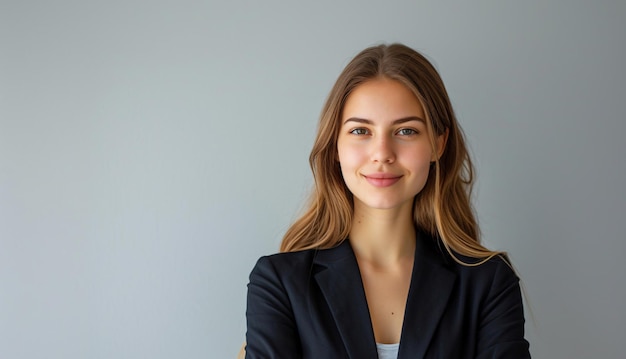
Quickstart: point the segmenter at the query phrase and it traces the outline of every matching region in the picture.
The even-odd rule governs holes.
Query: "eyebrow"
[[[392,124],[395,125],[404,123],[412,121],[418,121],[424,123],[425,123],[425,120],[419,117],[415,116],[411,116],[409,117],[401,118],[393,121]],[[370,124],[371,125],[375,123],[372,120],[355,117],[352,117],[343,122],[345,124],[349,122],[354,122],[366,124]]]

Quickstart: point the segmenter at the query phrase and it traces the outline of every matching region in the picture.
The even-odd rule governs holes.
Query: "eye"
[[[417,130],[409,128],[403,128],[397,131],[397,133],[398,135],[405,136],[415,135],[419,133]]]
[[[353,129],[349,132],[350,134],[359,135],[367,135],[369,133],[367,129],[365,128],[356,128],[354,129]]]

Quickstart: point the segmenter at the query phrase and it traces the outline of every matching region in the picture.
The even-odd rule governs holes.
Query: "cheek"
[[[406,157],[406,167],[410,169],[416,177],[422,178],[425,180],[428,176],[429,172],[431,168],[431,164],[432,156],[430,150],[426,150],[424,151],[413,151],[410,155]]]
[[[351,156],[339,156],[339,165],[344,181],[349,181],[353,178],[355,173],[357,172],[359,167]]]
[[[349,146],[338,146],[338,155],[340,170],[344,183],[348,188],[350,192],[353,192],[355,186],[358,182],[359,172],[363,165],[363,155],[362,151],[358,151]]]
[[[405,158],[409,159],[412,161],[420,162],[425,160],[429,161],[432,155],[432,151],[429,142],[425,136],[420,138],[414,142],[398,147],[398,154]]]
[[[364,155],[362,150],[355,149],[354,147],[343,145],[338,145],[338,159],[340,163],[342,169],[347,169],[353,167],[358,166],[363,160]]]

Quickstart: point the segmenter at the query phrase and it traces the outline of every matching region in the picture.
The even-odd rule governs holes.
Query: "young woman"
[[[528,343],[524,338],[524,316],[518,278],[503,254],[486,249],[479,243],[479,230],[471,207],[472,165],[443,83],[435,69],[422,55],[402,44],[368,48],[357,55],[341,73],[324,106],[316,139],[310,157],[315,183],[309,207],[285,234],[279,254],[260,258],[252,272],[248,286],[246,358],[529,358]]]

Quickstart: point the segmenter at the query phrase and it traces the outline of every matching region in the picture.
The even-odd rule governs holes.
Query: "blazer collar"
[[[377,359],[376,345],[364,290],[356,258],[348,240],[344,240],[340,245],[332,249],[318,251],[313,264],[322,267],[315,271],[315,278],[328,304],[350,358]],[[452,291],[456,275],[445,263],[446,256],[437,247],[434,240],[426,234],[419,232],[416,239],[415,257],[402,331],[398,359],[407,358],[424,357]]]
[[[405,313],[398,358],[421,358],[425,357],[427,350],[446,307],[456,280],[456,273],[450,267],[448,263],[449,259],[447,254],[438,241],[421,232],[418,231],[414,264]]]
[[[350,358],[377,359],[377,354],[374,336],[364,290],[356,258],[348,240],[344,240],[338,247],[328,250],[320,250],[313,263],[325,268],[315,274],[315,278],[327,302],[348,354]]]

